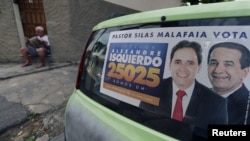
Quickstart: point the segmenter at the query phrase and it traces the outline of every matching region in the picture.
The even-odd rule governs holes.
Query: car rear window
[[[117,27],[113,27],[96,31],[92,35],[87,47],[82,67],[81,81],[79,89],[85,94],[97,102],[110,109],[128,118],[160,132],[182,140],[190,140],[193,138],[202,139],[207,138],[207,128],[209,124],[226,124],[221,114],[208,115],[212,118],[205,119],[208,113],[221,112],[218,110],[223,108],[224,104],[216,104],[221,99],[210,101],[206,94],[213,92],[211,83],[208,75],[208,66],[212,65],[208,59],[209,49],[215,44],[222,42],[232,42],[245,45],[249,51],[250,21],[250,17],[235,17],[231,18],[206,19],[194,20],[189,20],[166,22],[141,24]],[[194,42],[201,45],[202,50],[199,70],[194,69],[197,73],[194,80],[203,86],[199,86],[203,94],[198,97],[204,102],[194,104],[187,107],[184,111],[191,111],[190,115],[195,115],[200,110],[204,110],[203,107],[211,107],[207,111],[203,111],[203,114],[197,114],[197,117],[187,117],[182,121],[175,120],[171,117],[173,113],[166,111],[173,111],[174,103],[174,97],[161,97],[168,91],[174,91],[175,87],[166,81],[171,81],[171,72],[174,67],[182,62],[172,55],[173,67],[171,61],[171,52],[174,46],[183,41]],[[246,76],[244,80],[244,85],[249,91],[250,87],[250,76]],[[185,65],[192,66],[196,62],[188,61]],[[193,98],[188,98],[190,103],[194,102]],[[203,121],[199,121],[198,118],[203,118]],[[183,56],[188,56],[184,52]],[[199,85],[195,83],[193,87]],[[215,94],[215,98],[220,94]],[[181,75],[186,75],[185,72]]]

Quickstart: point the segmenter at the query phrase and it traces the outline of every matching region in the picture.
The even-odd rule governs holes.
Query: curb
[[[7,66],[10,68],[3,68],[5,69],[4,73],[3,71],[1,76],[0,74],[0,80],[4,80],[9,79],[15,77],[23,76],[26,75],[36,73],[47,71],[54,69],[65,67],[72,65],[76,65],[79,63],[52,63],[44,67],[40,68],[36,68],[33,66],[32,68],[32,66],[28,68],[21,68],[19,63],[18,65],[16,64],[11,66]],[[0,67],[0,68],[5,66],[3,65],[1,66]]]

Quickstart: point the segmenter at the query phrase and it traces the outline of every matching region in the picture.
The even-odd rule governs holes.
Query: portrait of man
[[[143,102],[139,105],[144,108],[149,109],[154,112],[171,118],[177,121],[180,121],[206,130],[209,124],[227,124],[227,106],[226,99],[216,94],[210,89],[197,81],[195,76],[198,74],[201,67],[202,59],[202,49],[200,44],[196,42],[191,42],[186,40],[182,40],[175,45],[171,50],[169,68],[171,76],[165,79],[163,79],[162,83],[164,86],[163,90],[161,93],[159,106],[151,105]]]
[[[226,98],[228,103],[228,124],[250,124],[250,113],[249,109],[250,99],[250,94],[243,81],[249,74],[250,60],[250,51],[243,45],[237,43],[229,42],[222,42],[214,45],[210,48],[208,55],[208,76],[213,88],[212,87],[213,91],[222,96]]]

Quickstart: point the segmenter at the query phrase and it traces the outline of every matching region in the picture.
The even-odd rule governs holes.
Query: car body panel
[[[68,109],[65,115],[67,119],[65,123],[67,127],[65,133],[66,139],[69,138],[76,141],[82,140],[86,140],[90,141],[92,140],[115,141],[129,141],[127,140],[136,141],[174,141],[177,139],[172,138],[141,125],[122,116],[106,108],[92,100],[86,96],[80,91],[75,89],[71,97],[70,98],[66,108]],[[81,131],[82,134],[78,134],[81,132],[73,133],[69,131]]]
[[[249,16],[250,12],[249,8],[250,6],[250,2],[248,1],[238,1],[236,2],[225,2],[212,4],[208,4],[189,6],[175,7],[173,8],[163,9],[151,11],[142,12],[137,14],[133,14],[125,16],[120,17],[102,22],[94,27],[93,30],[96,30],[109,27],[128,25],[143,23],[147,23],[160,22],[163,15],[164,16],[166,17],[166,21],[173,21],[189,19],[204,19],[211,18],[230,17],[234,17]]]

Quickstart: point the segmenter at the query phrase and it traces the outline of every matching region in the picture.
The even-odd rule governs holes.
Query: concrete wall
[[[99,22],[106,19],[110,15],[115,12],[133,13],[137,11],[129,9],[100,0],[44,0],[44,5],[47,23],[48,34],[52,45],[53,60],[62,62],[73,61],[79,61],[81,57],[85,44],[91,32],[92,27]]]
[[[104,0],[43,0],[46,18],[47,29],[52,48],[52,60],[55,62],[72,62],[79,61],[81,57],[85,44],[91,32],[92,27],[102,20],[104,20],[113,13],[133,13],[137,11],[103,1]],[[19,49],[22,43],[18,33],[20,33],[20,28],[17,28],[19,23],[16,20],[15,11],[14,7],[17,6],[16,4],[13,4],[12,0],[1,0],[0,9],[0,63],[23,62],[22,58],[21,58]]]
[[[0,9],[0,63],[2,63],[16,61],[19,59],[20,59],[20,51],[19,53],[20,41],[19,39],[17,25],[15,19],[13,7],[13,4],[11,0],[1,0]]]

